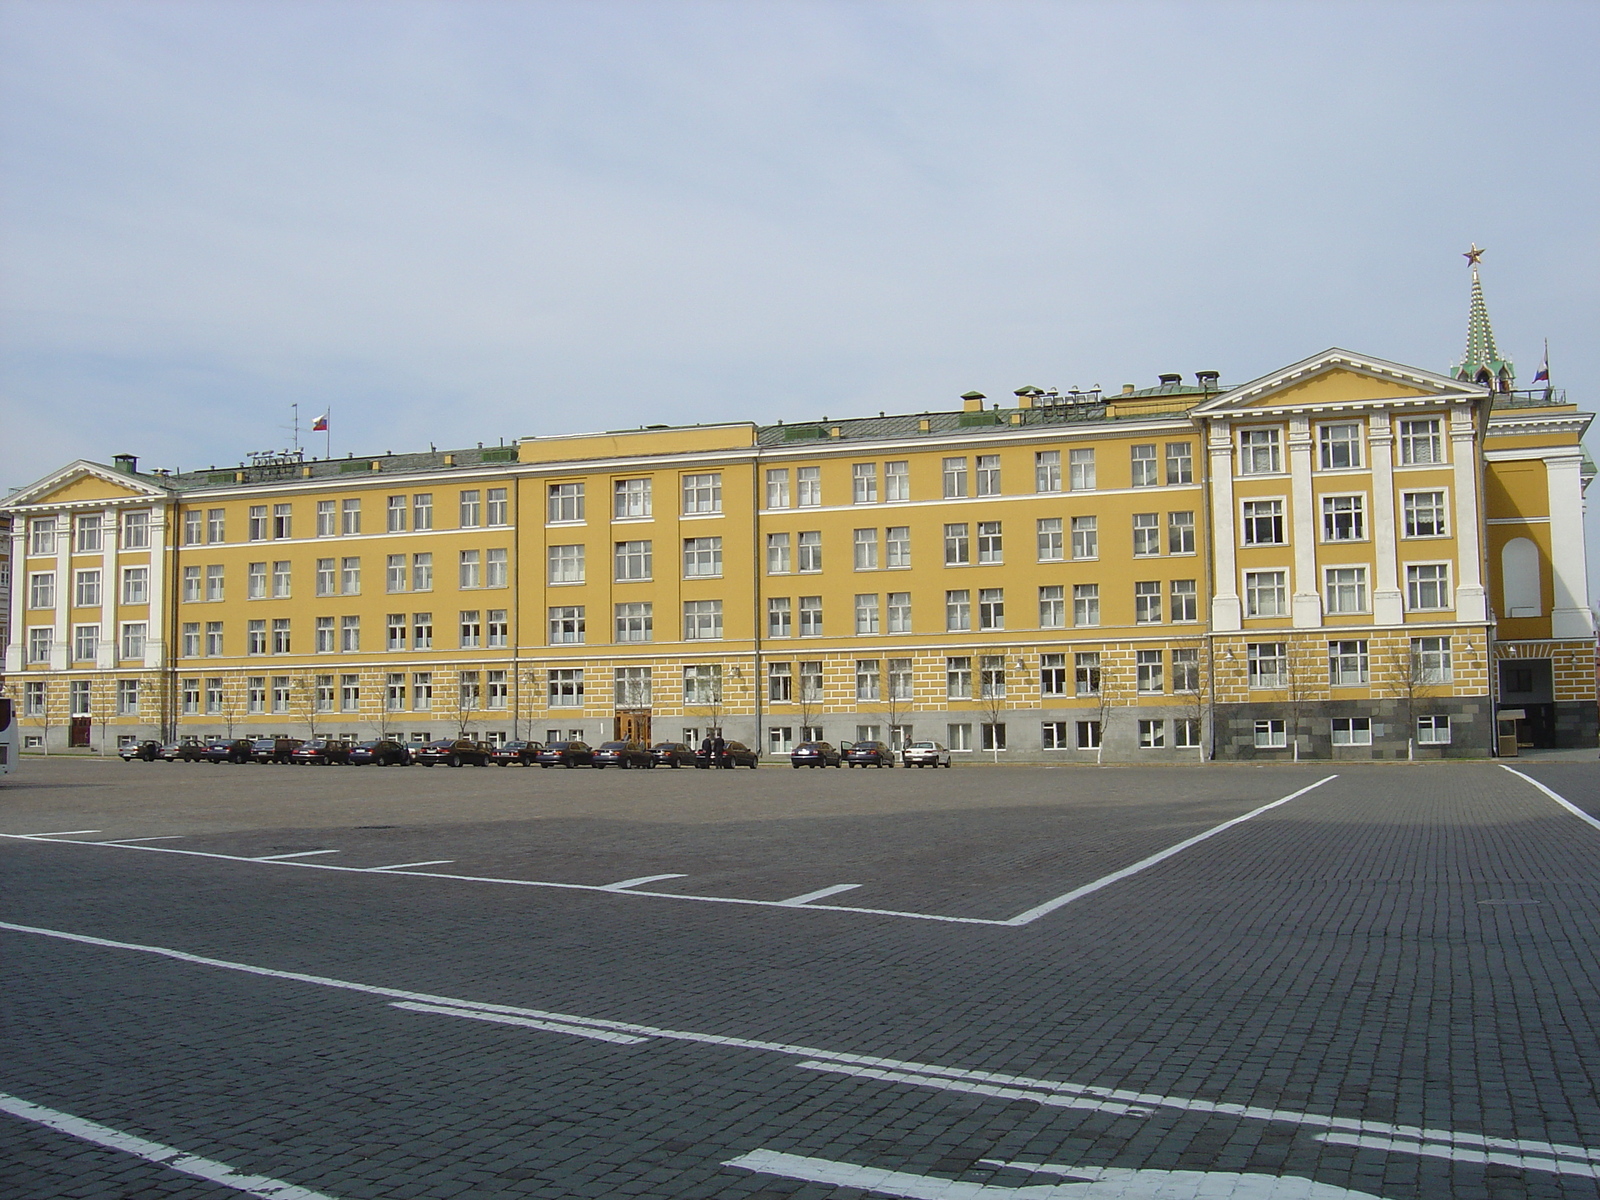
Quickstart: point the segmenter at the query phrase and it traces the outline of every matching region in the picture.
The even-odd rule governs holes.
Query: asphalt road
[[[24,1198],[319,1197],[922,1197],[957,1200],[1135,1197],[1595,1197],[1600,1169],[1596,961],[1600,762],[1523,767],[1576,809],[1495,765],[713,772],[243,767],[28,759],[0,788],[0,957],[6,1046],[0,1066],[0,1195]]]

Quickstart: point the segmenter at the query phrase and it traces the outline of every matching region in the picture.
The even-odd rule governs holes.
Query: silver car
[[[949,750],[941,744],[934,741],[914,741],[904,746],[901,754],[903,766],[914,767],[930,766],[936,768],[942,766],[948,768],[952,765]]]

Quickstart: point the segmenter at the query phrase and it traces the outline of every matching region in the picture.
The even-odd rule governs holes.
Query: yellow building
[[[15,586],[5,671],[26,745],[108,745],[130,738],[259,734],[442,737],[696,740],[713,729],[779,756],[799,740],[934,738],[970,760],[1063,761],[1475,755],[1490,751],[1496,707],[1518,710],[1530,744],[1595,744],[1594,632],[1584,582],[1581,495],[1591,473],[1578,443],[1590,419],[1553,392],[1514,392],[1511,377],[1456,378],[1334,350],[1228,390],[1211,374],[1112,396],[1022,389],[1005,409],[970,393],[960,410],[774,426],[741,423],[527,439],[514,447],[258,465],[171,476],[76,461],[8,498]]]

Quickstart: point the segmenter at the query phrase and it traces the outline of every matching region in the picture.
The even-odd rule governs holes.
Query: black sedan
[[[792,765],[796,770],[803,766],[814,767],[826,767],[831,766],[836,768],[841,766],[841,755],[833,745],[825,742],[805,742],[795,747],[790,756]]]
[[[586,766],[592,764],[594,752],[587,744],[580,741],[547,742],[538,753],[536,761],[540,767],[562,766],[570,769],[577,766]]]
[[[348,760],[351,765],[396,765],[407,766],[411,764],[411,756],[404,744],[391,739],[381,739],[357,744],[350,749]]]
[[[180,761],[191,762],[200,761],[204,758],[205,746],[195,738],[163,744],[159,751],[159,757],[166,762]]]
[[[525,766],[533,766],[537,760],[537,755],[543,744],[536,741],[518,741],[503,743],[494,747],[490,753],[490,760],[496,765],[503,767],[515,764]]]
[[[644,769],[651,769],[656,766],[655,760],[650,751],[640,743],[628,741],[613,741],[604,743],[593,751],[590,765],[597,769],[615,765],[623,769],[639,768]]]
[[[137,760],[151,762],[158,761],[162,748],[161,743],[153,740],[147,740],[134,744],[126,745],[119,748],[118,753],[123,760],[131,762]]]
[[[304,742],[293,750],[290,755],[290,762],[295,765],[347,765],[350,760],[351,744],[341,740],[317,738]]]
[[[486,745],[467,739],[444,739],[425,743],[412,751],[412,760],[419,765],[431,767],[441,763],[451,767],[458,767],[468,764],[486,767],[489,763],[489,749]]]
[[[660,742],[651,747],[651,754],[657,765],[666,765],[676,770],[685,765],[695,765],[695,751],[684,742]]]
[[[740,766],[747,766],[753,769],[757,767],[759,760],[759,754],[738,741],[726,741],[719,757],[713,750],[704,745],[695,752],[695,765],[697,769],[707,769],[714,766],[721,768],[732,768]]]
[[[293,752],[303,744],[299,739],[276,737],[257,738],[251,743],[250,758],[258,764],[287,764],[291,762]]]
[[[250,761],[254,742],[248,739],[218,739],[206,744],[203,754],[204,760],[213,763],[229,762],[234,763],[244,763]]]
[[[868,766],[893,768],[895,764],[893,752],[889,746],[879,741],[865,740],[853,743],[844,753],[843,757],[849,767]]]

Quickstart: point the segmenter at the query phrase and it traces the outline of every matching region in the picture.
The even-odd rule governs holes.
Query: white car
[[[941,744],[934,741],[914,741],[904,746],[901,755],[903,765],[908,767],[914,766],[918,767],[929,766],[936,768],[942,766],[948,768],[952,765],[949,750]]]

